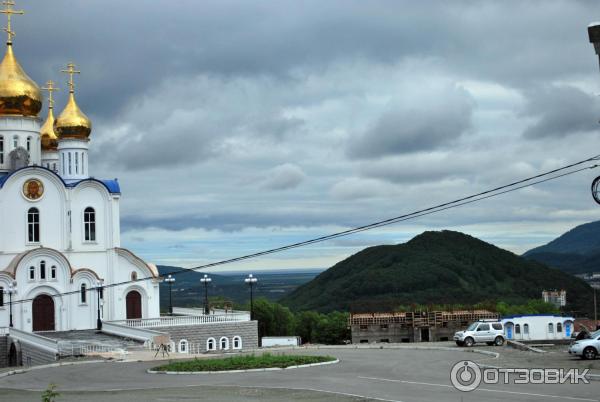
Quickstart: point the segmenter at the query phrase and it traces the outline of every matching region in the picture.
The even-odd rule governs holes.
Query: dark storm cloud
[[[350,145],[349,156],[363,158],[377,158],[382,156],[403,154],[436,149],[459,138],[471,126],[472,102],[465,90],[454,88],[441,88],[427,94],[418,94],[413,96],[412,100],[384,113],[375,124]]]
[[[17,53],[29,73],[40,83],[49,78],[59,79],[58,69],[70,60],[78,62],[84,73],[80,79],[79,100],[91,114],[103,119],[115,119],[124,105],[135,100],[143,93],[153,93],[157,85],[170,77],[208,73],[229,76],[251,76],[270,75],[289,78],[289,70],[300,67],[322,68],[337,60],[351,60],[358,57],[380,62],[393,62],[408,57],[432,57],[451,70],[464,72],[481,79],[501,80],[518,86],[560,75],[565,70],[575,73],[586,71],[593,61],[585,62],[588,50],[585,38],[585,27],[589,19],[588,3],[556,1],[522,2],[456,2],[430,1],[423,3],[387,1],[311,1],[303,2],[191,1],[86,1],[58,0],[54,1],[22,0],[19,5],[29,13],[15,22]],[[549,49],[562,47],[561,58]]]
[[[569,135],[583,132],[596,131],[600,128],[597,121],[600,116],[600,102],[597,96],[592,96],[576,88],[562,85],[546,87],[535,91],[531,91],[528,95],[530,99],[529,103],[523,114],[539,120],[527,128],[522,135],[529,139],[541,139],[555,137],[564,137]]]

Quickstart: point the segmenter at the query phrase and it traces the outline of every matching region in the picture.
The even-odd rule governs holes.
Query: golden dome
[[[9,42],[4,58],[0,64],[0,116],[7,115],[38,116],[42,106],[42,98],[40,89],[36,83],[28,77],[14,56],[11,44]]]
[[[76,102],[73,91],[71,90],[69,95],[69,99],[66,106],[54,123],[54,130],[60,139],[65,139],[69,138],[76,139],[88,139],[92,128],[92,124],[89,118],[81,111]]]
[[[53,151],[57,150],[58,142],[58,137],[54,130],[54,124],[55,120],[52,107],[50,107],[48,111],[48,116],[40,131],[41,139],[41,145],[43,151]]]

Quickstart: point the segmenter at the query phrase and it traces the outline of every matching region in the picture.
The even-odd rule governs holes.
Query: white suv
[[[590,334],[590,338],[578,340],[571,344],[568,351],[569,353],[574,355],[579,356],[584,359],[591,360],[595,359],[599,355],[600,351],[600,330]]]
[[[502,323],[497,321],[475,321],[464,331],[455,332],[454,339],[458,346],[465,346],[469,347],[477,343],[482,343],[484,342],[491,346],[491,345],[502,346],[505,341],[504,329]]]

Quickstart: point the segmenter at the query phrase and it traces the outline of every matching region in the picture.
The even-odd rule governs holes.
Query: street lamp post
[[[204,287],[204,293],[205,297],[204,306],[204,314],[207,315],[210,313],[208,301],[208,287],[209,283],[211,283],[212,279],[205,274],[204,274],[203,278],[200,279],[200,282],[203,283]]]
[[[12,329],[13,325],[13,321],[12,304],[12,294],[16,292],[16,288],[14,287],[12,283],[10,283],[7,292],[9,296],[9,325]]]
[[[600,57],[600,22],[594,22],[596,23],[592,23],[588,26],[588,30],[589,40],[594,46],[596,54]]]
[[[100,331],[102,330],[102,322],[100,312],[100,304],[102,288],[102,281],[98,280],[96,284],[97,284],[96,291],[97,289],[97,330]]]
[[[250,274],[249,275],[246,279],[245,277],[245,283],[249,284],[250,290],[250,317],[252,321],[253,319],[253,287],[257,282],[257,278],[256,278],[252,276],[254,275]]]
[[[172,285],[175,281],[175,277],[174,279],[170,273],[167,278],[165,280],[169,285],[169,315],[173,315],[172,295]]]

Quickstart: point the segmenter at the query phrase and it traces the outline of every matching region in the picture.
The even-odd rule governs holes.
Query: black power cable
[[[520,180],[488,190],[406,214],[331,234],[255,253],[202,265],[194,268],[183,268],[177,271],[173,271],[166,274],[174,276],[179,274],[233,263],[310,245],[393,224],[469,204],[539,184],[557,179],[597,167],[597,164],[591,166],[580,168],[559,174],[555,174],[592,161],[600,161],[600,154],[596,156]],[[145,277],[134,280],[125,281],[101,286],[100,288],[108,288],[155,279],[151,277]],[[51,297],[80,294],[80,290],[55,294]],[[12,303],[15,304],[33,301],[33,299],[21,299]],[[91,287],[85,291],[94,291],[99,287]]]

